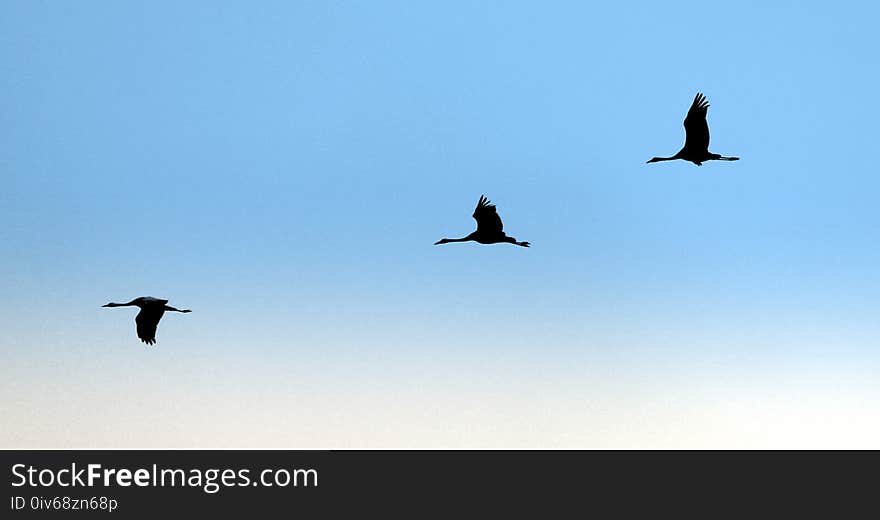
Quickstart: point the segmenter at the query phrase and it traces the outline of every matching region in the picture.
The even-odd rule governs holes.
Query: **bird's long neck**
[[[109,303],[103,306],[106,307],[118,307],[129,306],[133,306],[136,304],[132,302],[127,302],[129,303]]]
[[[646,162],[649,163],[664,161],[667,161],[679,159],[682,159],[685,151],[684,147],[674,155],[670,157],[654,157]]]
[[[444,238],[439,241],[434,244],[436,245],[440,245],[448,243],[457,242],[462,242],[471,241],[475,239],[475,233],[472,233],[465,237],[449,239],[450,238]]]
[[[472,240],[473,239],[469,236],[465,237],[459,238],[453,238],[451,239],[445,238],[440,241],[441,244],[457,242],[464,242]]]

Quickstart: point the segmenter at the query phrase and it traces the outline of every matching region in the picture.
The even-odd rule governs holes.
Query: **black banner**
[[[602,451],[0,451],[6,483],[5,519],[35,515],[131,518],[144,515],[222,515],[266,512],[327,517],[356,513],[383,514],[416,518],[440,512],[457,517],[530,511],[541,517],[566,513],[592,514],[608,508],[617,513],[672,513],[690,510],[707,515],[736,511],[743,514],[784,513],[799,509],[834,512],[857,506],[877,510],[878,452],[690,452]]]

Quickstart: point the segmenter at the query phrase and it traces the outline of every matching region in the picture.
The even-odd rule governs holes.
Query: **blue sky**
[[[878,106],[876,6],[868,2],[618,3],[599,6],[580,2],[288,2],[220,5],[210,2],[80,2],[73,4],[13,1],[0,6],[0,177],[0,231],[2,383],[3,447],[876,447],[880,423],[872,414],[880,403],[877,302],[880,292],[877,194],[880,188],[873,156]],[[674,154],[684,141],[682,120],[697,90],[708,95],[712,152],[742,157],[738,163],[643,163],[652,156]],[[533,246],[431,245],[441,237],[464,236],[475,227],[470,215],[480,193],[496,202],[508,233]],[[154,350],[136,341],[131,309],[101,309],[100,305],[143,295],[162,297],[195,312],[163,318]]]

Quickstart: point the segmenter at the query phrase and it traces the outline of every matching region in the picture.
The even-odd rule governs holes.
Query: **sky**
[[[442,2],[4,2],[0,6],[0,310],[0,448],[880,448],[878,175],[873,154],[878,117],[877,6],[870,2]],[[684,142],[683,119],[697,91],[708,96],[712,152],[742,157],[738,162],[644,164],[653,155],[673,155]],[[533,246],[432,243],[473,231],[471,213],[481,193],[496,203],[507,233]],[[150,295],[194,312],[164,316],[153,348],[135,337],[133,309],[104,309],[101,304]]]

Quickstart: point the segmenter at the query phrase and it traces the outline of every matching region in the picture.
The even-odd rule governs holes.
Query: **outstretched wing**
[[[708,151],[710,136],[707,120],[707,112],[709,105],[705,97],[702,93],[697,93],[684,121],[684,125],[686,132],[686,138],[685,149],[693,151]]]
[[[165,311],[161,306],[142,307],[135,319],[138,337],[146,344],[154,344],[157,326]]]
[[[477,222],[477,231],[481,233],[492,234],[502,233],[503,228],[503,224],[496,210],[495,205],[491,203],[485,196],[481,196],[472,216]]]

